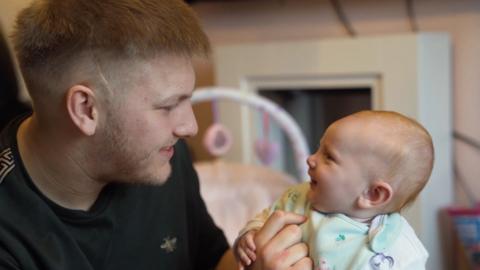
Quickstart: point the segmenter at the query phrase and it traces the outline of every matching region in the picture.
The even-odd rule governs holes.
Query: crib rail
[[[192,103],[196,103],[215,100],[229,100],[266,112],[279,126],[284,132],[285,132],[294,152],[294,158],[297,168],[299,181],[306,181],[309,179],[308,174],[308,168],[306,164],[306,159],[310,152],[304,135],[296,122],[290,114],[273,102],[268,99],[258,95],[246,93],[234,88],[222,87],[206,87],[195,90],[192,99]]]

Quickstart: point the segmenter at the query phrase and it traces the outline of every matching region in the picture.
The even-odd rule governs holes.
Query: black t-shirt
[[[179,142],[175,148],[175,155],[171,162],[172,166],[172,174],[169,180],[162,186],[111,184],[104,189],[90,211],[72,210],[60,207],[41,194],[31,181],[20,159],[16,142],[16,133],[21,119],[10,123],[0,136],[0,269],[24,269],[68,270],[175,269],[213,269],[228,248],[228,244],[221,230],[215,226],[199,193],[199,183],[184,144]]]

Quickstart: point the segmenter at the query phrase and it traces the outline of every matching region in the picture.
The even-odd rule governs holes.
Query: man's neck
[[[75,145],[68,143],[48,132],[41,129],[36,122],[35,118],[30,117],[22,122],[17,133],[17,137],[19,152],[25,167],[34,185],[49,199],[64,208],[80,210],[87,210],[91,208],[105,184],[94,180],[87,172],[83,165],[76,161],[75,156]]]

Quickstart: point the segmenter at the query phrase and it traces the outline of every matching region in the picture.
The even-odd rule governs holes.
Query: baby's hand
[[[234,252],[237,259],[240,263],[241,265],[241,269],[249,265],[256,260],[256,256],[255,253],[256,247],[254,242],[254,238],[256,231],[257,230],[250,230],[239,238],[237,241],[235,248],[235,252]]]

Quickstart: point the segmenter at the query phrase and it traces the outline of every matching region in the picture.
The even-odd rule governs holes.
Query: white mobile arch
[[[196,103],[215,100],[228,100],[240,103],[246,105],[255,109],[267,112],[272,119],[277,122],[277,123],[287,136],[293,148],[298,175],[300,181],[305,181],[309,179],[308,174],[308,168],[306,164],[306,159],[310,152],[304,136],[301,130],[296,122],[289,113],[268,99],[257,95],[241,92],[239,89],[223,87],[205,87],[203,88],[198,88],[193,94],[192,99],[192,103]]]

